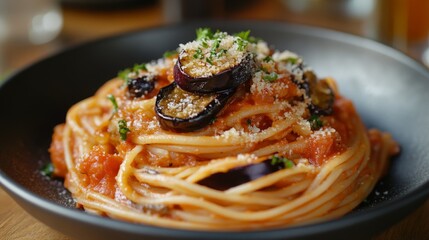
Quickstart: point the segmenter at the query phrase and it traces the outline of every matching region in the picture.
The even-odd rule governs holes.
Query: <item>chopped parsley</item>
[[[234,34],[234,36],[238,37],[235,42],[238,46],[237,48],[239,51],[243,51],[246,47],[249,42],[250,30],[246,31],[244,31]]]
[[[211,54],[211,58],[212,57],[217,55],[217,49],[218,49],[220,45],[220,41],[221,41],[220,39],[216,39],[216,41],[215,39],[210,53]]]
[[[265,74],[267,75],[262,76],[262,79],[267,82],[273,82],[277,80],[278,78],[278,74],[276,72],[272,72],[269,74]]]
[[[118,77],[124,80],[128,81],[129,79],[128,75],[131,73],[133,73],[138,74],[140,70],[147,71],[146,64],[147,63],[142,63],[140,64],[133,64],[135,65],[131,68],[127,68],[123,70],[118,73]]]
[[[201,40],[202,44],[201,42],[202,46],[202,47],[207,48],[209,46],[207,42],[207,38],[205,38]]]
[[[289,63],[293,65],[297,63],[298,62],[298,58],[294,57],[290,57],[284,60],[283,61],[287,63]]]
[[[52,177],[54,171],[54,167],[52,163],[47,163],[49,164],[44,165],[41,170],[41,174],[45,176]]]
[[[111,94],[110,93],[107,97],[111,102],[114,108],[114,111],[112,112],[116,113],[118,110],[118,105],[115,97]]]
[[[211,65],[213,65],[213,58],[216,57],[220,57],[226,53],[228,51],[225,49],[219,49],[222,39],[226,37],[225,33],[221,32],[218,29],[214,34],[213,31],[209,28],[198,28],[196,31],[196,36],[197,36],[196,40],[201,42],[201,43],[200,47],[205,48],[205,49],[209,47],[209,44],[208,40],[213,40],[211,43],[210,56],[205,58],[206,62],[210,64]],[[204,56],[202,48],[198,48],[193,55],[192,55],[194,59],[204,59]]]
[[[131,72],[131,69],[127,68],[127,69],[122,70],[119,72],[118,73],[118,78],[125,80],[129,79],[128,78],[128,76]]]
[[[235,36],[239,37],[244,40],[249,41],[250,31],[251,30],[246,30],[248,31],[244,31],[234,34]]]
[[[118,122],[119,132],[121,140],[125,141],[127,139],[127,135],[130,130],[127,126],[127,124],[125,120],[119,120]]]
[[[226,54],[227,50],[225,49],[220,49],[218,53],[217,52],[217,57],[221,57],[222,55]]]
[[[258,38],[251,36],[249,36],[248,41],[251,43],[256,43],[260,41],[261,39],[262,38]]]
[[[284,168],[291,168],[296,165],[295,164],[293,161],[288,159],[289,158],[283,157],[279,157],[278,155],[274,155],[271,159],[271,165],[276,165],[283,164],[284,166]]]
[[[217,58],[221,57],[229,51],[226,49],[220,49],[221,42],[227,35],[226,33],[218,30],[214,32],[209,28],[197,28],[196,31],[196,41],[200,42],[200,48],[195,51],[193,55],[192,55],[194,59],[204,59],[203,49],[208,49],[211,45],[210,53],[210,57],[205,57],[206,62],[213,65],[213,58]],[[234,41],[237,50],[241,51],[245,50],[249,42],[257,42],[255,38],[250,36],[250,30],[244,31],[234,34],[236,37]]]
[[[239,37],[244,40],[251,43],[256,43],[261,39],[257,38],[256,38],[252,36],[250,36],[250,30],[246,30],[248,31],[244,31],[234,34],[235,36]]]
[[[268,62],[273,61],[273,58],[270,56],[266,56],[263,60],[264,62]]]
[[[137,72],[141,70],[147,71],[146,64],[147,63],[142,63],[140,64],[135,64],[133,67],[133,72]]]
[[[323,125],[323,122],[318,115],[312,115],[309,119],[310,125],[312,130],[316,130],[320,129]]]
[[[198,28],[196,31],[196,36],[197,36],[196,40],[211,39],[212,39],[214,35],[211,29],[209,28]]]
[[[178,52],[176,50],[172,50],[170,51],[166,51],[163,55],[164,58],[168,58],[177,54]]]
[[[203,57],[201,48],[198,48],[195,52],[193,56],[194,59],[201,59]]]
[[[218,49],[220,45],[220,41],[222,40],[218,39],[215,39],[212,47],[212,51]]]
[[[209,28],[197,28],[196,31],[196,41],[199,41],[200,44],[198,49],[193,53],[192,57],[195,59],[203,59],[212,66],[213,64],[213,60],[223,56],[228,53],[228,49],[220,48],[223,39],[227,37],[226,33],[219,30],[213,31]],[[242,31],[233,35],[237,38],[234,39],[235,48],[239,51],[245,51],[247,46],[251,42],[256,42],[255,38],[250,36],[250,30],[246,31]],[[206,55],[207,51],[210,53]]]
[[[248,41],[241,38],[237,38],[236,41],[237,46],[237,50],[241,51],[245,51],[244,50],[248,43]]]

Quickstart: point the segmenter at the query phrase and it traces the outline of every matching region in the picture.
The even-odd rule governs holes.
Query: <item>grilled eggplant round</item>
[[[183,68],[182,64],[185,59],[181,59],[181,53],[174,67],[174,77],[175,81],[179,87],[187,91],[197,93],[208,93],[219,92],[235,88],[241,84],[251,79],[252,74],[254,67],[254,62],[253,55],[249,53],[244,57],[236,64],[226,69],[219,68],[219,72],[212,74],[208,76],[192,76]],[[201,61],[203,60],[197,59],[189,59],[185,61]]]
[[[178,132],[188,132],[197,130],[205,127],[214,121],[217,115],[226,105],[234,94],[237,89],[231,89],[220,93],[206,94],[198,94],[185,91],[180,88],[174,83],[173,83],[161,89],[157,96],[156,101],[155,110],[159,123],[163,129]]]

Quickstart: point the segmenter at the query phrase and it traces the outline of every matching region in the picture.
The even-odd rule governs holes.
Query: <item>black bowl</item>
[[[78,239],[280,239],[309,239],[316,237],[323,239],[361,239],[379,232],[398,221],[422,203],[429,195],[429,111],[429,96],[429,73],[425,67],[403,54],[373,41],[336,32],[309,27],[289,25],[283,23],[250,21],[232,22],[213,21],[162,27],[105,39],[79,46],[43,60],[17,73],[0,87],[0,183],[5,189],[21,206],[38,219],[55,229]],[[340,219],[297,227],[240,232],[213,232],[177,230],[123,222],[91,215],[75,209],[73,201],[59,180],[52,180],[41,175],[39,170],[49,161],[48,149],[53,126],[64,121],[67,109],[78,101],[93,94],[99,86],[116,75],[120,69],[158,58],[167,50],[173,50],[181,43],[194,39],[194,29],[203,26],[234,32],[250,29],[253,35],[264,39],[278,49],[288,49],[299,53],[316,72],[320,76],[332,76],[338,81],[341,92],[354,101],[366,125],[390,132],[401,145],[401,154],[393,159],[389,171],[366,201],[355,210]]]

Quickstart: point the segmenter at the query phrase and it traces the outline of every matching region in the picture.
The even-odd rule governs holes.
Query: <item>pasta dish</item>
[[[147,63],[137,64],[120,72],[116,78],[108,81],[92,96],[77,103],[68,110],[65,123],[57,125],[54,130],[50,151],[55,176],[64,177],[64,185],[71,193],[79,208],[91,213],[131,222],[181,229],[227,231],[281,227],[333,219],[344,215],[352,210],[366,198],[385,171],[390,157],[398,153],[399,147],[389,134],[376,129],[366,129],[351,101],[341,96],[333,78],[319,78],[300,56],[292,52],[273,49],[263,40],[251,36],[249,30],[234,34],[202,28],[196,31],[197,39],[181,45],[174,51],[166,52],[162,58]]]

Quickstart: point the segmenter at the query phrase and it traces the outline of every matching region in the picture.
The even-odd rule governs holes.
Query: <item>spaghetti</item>
[[[132,222],[175,228],[203,230],[235,230],[268,228],[300,224],[336,218],[348,213],[366,198],[387,167],[389,157],[398,152],[398,147],[390,135],[374,129],[368,130],[364,127],[351,102],[340,95],[333,79],[314,80],[312,73],[297,55],[288,51],[280,52],[269,49],[264,41],[250,39],[247,33],[234,36],[223,33],[207,35],[179,47],[179,53],[144,65],[137,65],[122,76],[109,81],[100,88],[95,95],[76,104],[68,111],[65,123],[55,127],[50,151],[56,175],[65,177],[65,184],[79,206],[92,213]],[[253,57],[251,77],[237,87],[232,97],[209,123],[196,130],[182,132],[165,128],[155,110],[160,89],[175,81],[173,70],[178,58],[193,45],[204,47],[205,43],[208,50],[199,51],[202,57],[194,55],[212,69],[211,61],[216,61],[216,54],[222,52],[227,56],[235,51],[244,51]],[[322,91],[331,90],[332,102],[317,96],[318,82],[326,84]],[[178,108],[182,115],[196,103],[191,101],[183,104],[166,104],[172,108]],[[136,81],[144,77],[145,91],[135,91]],[[328,102],[330,112],[316,103]],[[213,44],[220,45],[213,55]],[[206,61],[207,56],[215,58]]]

